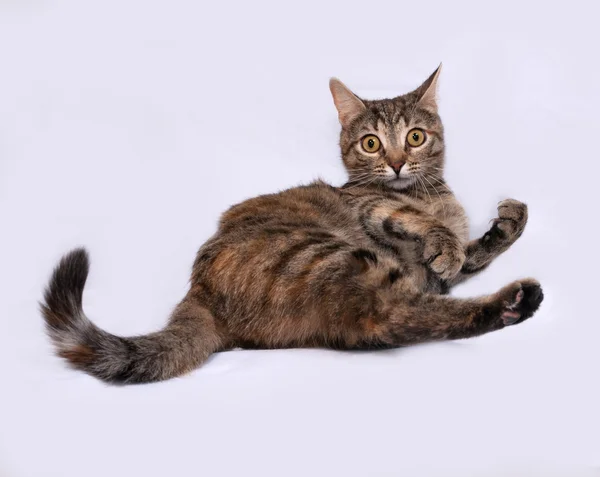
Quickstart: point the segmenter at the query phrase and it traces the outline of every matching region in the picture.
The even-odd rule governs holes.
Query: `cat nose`
[[[401,169],[405,163],[406,162],[395,162],[390,164],[390,167],[395,171],[398,176],[399,174]]]

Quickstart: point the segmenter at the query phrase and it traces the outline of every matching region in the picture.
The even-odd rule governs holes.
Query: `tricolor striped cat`
[[[82,297],[89,266],[87,253],[79,248],[63,257],[53,274],[41,305],[47,328],[58,354],[74,367],[109,383],[147,383],[176,377],[199,367],[212,353],[237,348],[326,347],[340,349],[366,349],[396,347],[431,341],[470,338],[525,321],[537,310],[544,296],[536,279],[516,280],[491,295],[469,299],[448,297],[449,289],[483,270],[522,235],[528,216],[526,204],[510,199],[501,202],[490,230],[481,237],[470,241],[466,214],[444,179],[444,131],[435,99],[440,67],[423,84],[410,93],[390,99],[366,100],[358,97],[336,78],[329,83],[341,126],[340,149],[349,181],[339,188],[320,181],[251,199],[232,207],[222,215],[217,232],[198,251],[192,270],[190,290],[174,310],[164,330],[143,336],[119,337],[97,327],[82,311]]]

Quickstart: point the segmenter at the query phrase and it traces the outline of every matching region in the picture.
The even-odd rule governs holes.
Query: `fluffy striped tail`
[[[199,366],[212,353],[220,348],[221,343],[212,314],[188,295],[175,309],[166,327],[161,331],[142,336],[122,338],[103,331],[91,322],[85,315],[82,308],[82,296],[89,270],[88,253],[83,249],[76,249],[66,255],[55,269],[45,292],[41,310],[45,319],[48,333],[56,348],[58,355],[66,360],[74,367],[109,383],[145,383],[163,380],[183,374]]]

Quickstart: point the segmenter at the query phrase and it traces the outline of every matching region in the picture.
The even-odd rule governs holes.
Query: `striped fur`
[[[415,91],[393,99],[369,101],[358,98],[340,82],[332,79],[330,85],[342,127],[339,146],[350,180],[341,188],[318,182],[251,199],[230,208],[222,216],[217,233],[201,247],[194,262],[190,289],[163,330],[146,336],[123,338],[104,332],[87,319],[82,309],[82,295],[89,267],[86,251],[78,249],[65,256],[55,270],[45,295],[42,312],[58,354],[76,368],[111,383],[140,383],[158,381],[183,374],[199,366],[214,352],[238,347],[257,348],[322,347],[353,349],[394,347],[435,340],[471,338],[530,318],[544,298],[539,284],[530,278],[513,282],[492,295],[473,299],[459,299],[445,296],[451,287],[481,271],[521,235],[527,220],[527,207],[514,199],[502,202],[492,228],[482,238],[469,242],[466,214],[443,179],[444,155],[444,132],[434,99],[439,69]],[[407,135],[416,128],[427,137],[420,146],[412,146]],[[362,140],[375,134],[382,147],[368,153]]]

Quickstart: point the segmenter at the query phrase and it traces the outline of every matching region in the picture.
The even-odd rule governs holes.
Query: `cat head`
[[[444,157],[444,147],[443,128],[438,112],[436,98],[437,82],[441,66],[422,85],[412,92],[391,99],[375,100],[363,100],[350,91],[342,82],[335,78],[330,79],[330,88],[342,128],[340,140],[343,161],[349,174],[349,182],[356,185],[379,184],[395,189],[406,189],[414,185],[432,183],[442,176]]]

